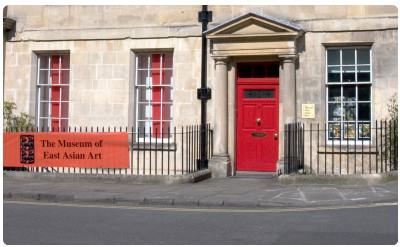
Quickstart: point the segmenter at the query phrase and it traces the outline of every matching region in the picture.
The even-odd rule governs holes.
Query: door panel
[[[243,128],[246,129],[250,129],[250,131],[253,127],[254,123],[252,122],[256,115],[257,105],[253,103],[254,104],[246,104],[244,103],[242,107],[243,115],[242,113]]]
[[[276,123],[275,114],[274,115],[276,108],[275,110],[275,105],[270,105],[262,104],[261,107],[261,119],[265,120],[261,123],[261,128],[264,130],[275,130]]]
[[[236,154],[238,171],[267,171],[272,172],[276,171],[276,165],[278,158],[278,125],[279,85],[237,85],[237,138],[237,147]]]

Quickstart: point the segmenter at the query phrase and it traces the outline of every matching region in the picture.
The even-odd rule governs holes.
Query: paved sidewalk
[[[278,183],[277,178],[228,178],[210,179],[194,184],[175,184],[171,185],[151,184],[128,184],[99,181],[86,181],[82,180],[76,181],[50,181],[45,179],[13,176],[3,176],[3,200],[20,200],[71,203],[141,206],[149,205],[153,206],[198,207],[219,207],[264,208],[299,207],[354,205],[363,204],[397,202],[397,180],[372,186],[364,185],[329,185],[323,184],[282,185]]]

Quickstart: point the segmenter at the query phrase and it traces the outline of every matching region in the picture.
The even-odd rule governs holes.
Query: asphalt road
[[[94,206],[74,205],[61,205],[20,202],[4,202],[3,227],[4,234],[3,239],[6,244],[395,244],[398,238],[397,205],[347,208],[314,209],[280,210],[273,210],[185,209],[174,209]]]

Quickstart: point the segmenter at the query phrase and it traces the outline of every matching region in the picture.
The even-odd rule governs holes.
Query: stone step
[[[277,177],[277,173],[275,172],[262,172],[244,171],[238,171],[237,170],[236,175],[232,176],[232,178],[249,178],[266,179],[272,179]]]

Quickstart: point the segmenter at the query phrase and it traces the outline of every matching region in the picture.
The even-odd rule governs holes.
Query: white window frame
[[[51,121],[53,118],[51,114],[51,105],[54,101],[51,100],[52,94],[52,90],[51,90],[53,86],[60,86],[60,96],[58,102],[60,104],[59,111],[59,117],[56,119],[59,119],[59,131],[61,131],[61,120],[67,120],[68,125],[69,127],[69,112],[66,117],[62,117],[61,112],[62,107],[62,103],[68,103],[68,108],[70,105],[70,100],[62,100],[62,92],[65,87],[69,92],[70,80],[70,63],[68,68],[61,68],[62,65],[61,60],[61,55],[66,55],[70,56],[70,53],[43,53],[37,54],[37,65],[36,88],[37,91],[36,96],[36,126],[40,129],[45,127],[49,130],[52,130]],[[51,56],[59,56],[59,65],[58,69],[59,75],[59,84],[51,84]],[[61,71],[69,71],[69,80],[67,84],[61,84],[60,82],[62,74]],[[48,84],[40,84],[41,79],[40,77],[41,71],[47,71],[47,80]],[[41,116],[41,111],[40,113],[42,103],[45,103],[48,108],[48,116]],[[41,94],[47,86],[49,88],[48,93],[48,100],[41,100]],[[43,59],[48,55],[48,68],[41,68],[41,59]],[[45,119],[47,119],[47,126],[42,126],[40,121]]]
[[[345,46],[341,47],[325,47],[325,91],[326,97],[325,102],[326,116],[325,126],[326,134],[325,132],[327,145],[347,145],[347,143],[350,145],[360,145],[372,143],[372,135],[373,111],[373,82],[373,69],[372,46]],[[355,60],[354,64],[343,66],[354,66],[355,70],[355,82],[343,82],[343,76],[342,51],[348,49],[355,49]],[[343,107],[344,103],[353,103],[356,105],[355,120],[354,122],[348,121],[344,121],[343,117],[344,117]],[[370,121],[358,121],[358,103],[370,103]],[[340,121],[329,120],[329,103],[341,103],[341,117]],[[366,82],[358,82],[358,78],[357,71],[358,66],[370,66],[370,81]],[[341,127],[341,140],[329,139],[329,123],[340,123]],[[347,85],[354,85],[356,88],[355,97],[355,101],[343,101],[343,86]],[[370,85],[370,101],[358,101],[358,85]],[[357,49],[369,49],[370,64],[357,64]],[[363,122],[369,122],[370,126],[370,139],[359,139],[359,134],[358,125]],[[340,102],[329,101],[329,94],[328,90],[329,86],[336,86],[340,86],[341,94],[341,98]],[[340,82],[328,82],[328,67],[337,67],[340,66]],[[328,65],[328,50],[340,50],[340,65]],[[345,123],[354,124],[355,126],[355,140],[347,139],[344,138],[344,131]]]
[[[171,145],[173,142],[173,131],[174,127],[173,116],[173,101],[174,103],[173,90],[174,86],[173,73],[171,75],[171,84],[163,84],[162,77],[164,71],[169,70],[173,72],[173,60],[172,61],[172,68],[161,68],[164,56],[160,56],[160,84],[155,86],[152,85],[152,81],[148,80],[152,78],[149,73],[152,70],[151,65],[151,55],[156,54],[171,54],[173,59],[173,53],[171,52],[142,52],[135,54],[135,124],[136,138],[137,142],[142,143],[153,143],[157,142],[159,144],[163,143],[167,145],[168,141]],[[142,128],[139,131],[139,122],[145,122],[146,130],[148,129],[147,125],[152,126],[153,120],[151,115],[149,119],[139,119],[139,104],[147,104],[148,109],[153,109],[152,108],[152,103],[161,103],[160,114],[160,126],[161,126],[159,135],[163,136],[162,122],[170,122],[170,136],[167,138],[156,138],[151,135],[148,138],[146,133],[146,138],[139,137],[139,132],[143,131]],[[161,102],[152,102],[152,87],[161,87]],[[139,87],[146,87],[146,96],[148,92],[150,99],[148,102],[139,102]],[[139,85],[138,80],[138,71],[147,71],[146,85]],[[163,104],[170,104],[170,112],[171,120],[163,120]],[[169,87],[171,91],[170,90],[171,103],[163,103],[163,90],[165,87]],[[138,69],[139,57],[143,55],[147,56],[147,68]],[[152,128],[152,135],[154,131]],[[153,112],[150,110],[150,114]]]

